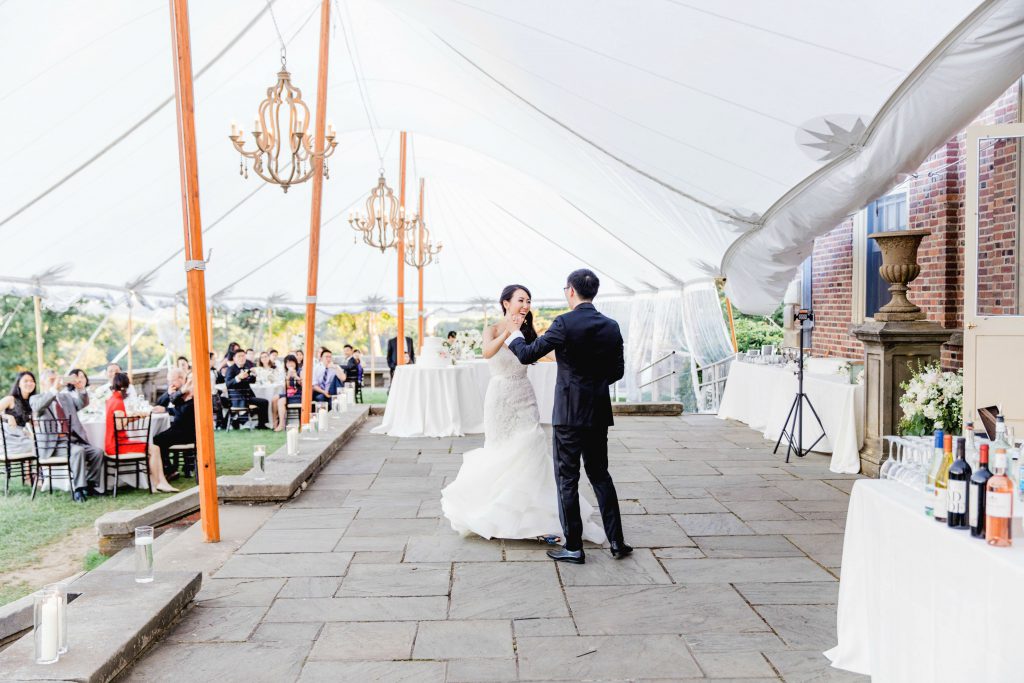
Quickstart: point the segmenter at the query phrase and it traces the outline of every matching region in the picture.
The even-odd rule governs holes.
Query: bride
[[[464,535],[474,533],[484,538],[518,539],[540,537],[549,542],[561,535],[550,439],[541,428],[536,396],[527,376],[527,369],[504,344],[510,333],[502,319],[484,330],[483,356],[488,359],[491,376],[484,401],[485,447],[465,453],[463,464],[455,480],[442,491],[441,505],[454,530]],[[508,285],[499,298],[503,316],[509,311],[525,317],[521,330],[527,342],[535,341],[530,291],[522,285]],[[594,508],[580,495],[580,503],[585,539],[597,543],[605,542],[604,528],[589,519]]]

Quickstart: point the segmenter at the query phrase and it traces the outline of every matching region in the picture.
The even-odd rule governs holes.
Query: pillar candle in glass
[[[254,445],[253,456],[253,468],[256,480],[261,480],[265,479],[264,473],[265,475],[266,446],[257,444],[259,445]]]
[[[318,431],[325,432],[328,430],[329,426],[328,420],[329,420],[326,404],[322,404],[317,413]]]
[[[60,640],[59,617],[59,594],[54,588],[46,588],[34,594],[33,610],[34,622],[34,661],[38,664],[49,664],[57,662],[59,658]]]
[[[290,456],[298,455],[299,435],[297,427],[288,427],[286,438],[287,448],[287,454]]]
[[[140,583],[151,583],[154,579],[153,569],[154,563],[153,552],[154,530],[153,526],[140,526],[135,528],[135,582]]]
[[[44,590],[53,590],[57,593],[58,599],[58,618],[59,654],[63,655],[68,652],[67,628],[67,595],[66,586],[62,583],[53,583],[44,587]]]

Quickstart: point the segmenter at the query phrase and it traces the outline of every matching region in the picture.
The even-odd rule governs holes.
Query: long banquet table
[[[718,418],[738,420],[763,433],[765,438],[772,441],[777,440],[784,426],[798,386],[796,374],[782,366],[756,364],[737,361],[732,364],[718,413]],[[832,453],[830,470],[837,473],[858,473],[860,469],[859,452],[863,444],[863,386],[850,384],[846,377],[834,374],[821,374],[805,371],[804,390],[821,419],[827,435],[813,449],[818,452]],[[813,413],[804,405],[803,442],[805,448],[815,441],[821,434]]]
[[[968,531],[950,529],[923,514],[924,499],[921,493],[891,480],[858,480],[852,489],[845,532],[837,621],[838,645],[825,653],[835,667],[871,676],[874,683],[918,681],[961,683],[972,681],[1024,681],[1016,653],[1021,634],[1019,617],[1024,611],[1024,594],[1018,588],[1024,584],[1024,539],[1016,538],[1012,548],[996,548],[970,536]]]
[[[470,365],[462,365],[433,368],[415,364],[398,366],[391,384],[382,424],[373,429],[373,433],[399,437],[435,437],[458,436],[483,432],[483,406],[474,371]]]
[[[541,424],[551,424],[553,412],[555,383],[557,379],[557,362],[545,362],[534,363],[528,367],[527,374],[536,394]],[[484,399],[491,376],[488,361],[483,359],[468,361],[460,361],[458,365],[466,365],[472,368],[477,382],[482,401]]]

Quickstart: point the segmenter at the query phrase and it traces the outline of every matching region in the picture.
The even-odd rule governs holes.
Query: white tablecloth
[[[553,411],[555,385],[557,378],[557,362],[539,362],[528,366],[528,377],[534,389],[537,398],[540,420],[544,424],[551,424]],[[484,360],[460,361],[459,366],[465,365],[472,368],[480,393],[481,397],[485,397],[488,384],[491,378],[488,361]]]
[[[1024,548],[1019,537],[1012,548],[995,548],[961,530],[954,530],[923,515],[923,495],[897,482],[882,480],[859,480],[852,489],[845,534],[837,622],[838,646],[825,653],[836,667],[871,676],[874,683],[922,681],[943,683],[1024,681],[1017,655],[1021,634],[1020,621],[1024,608]]]
[[[777,440],[784,426],[797,389],[797,375],[779,366],[763,365],[741,362],[733,362],[718,413],[718,418],[738,420],[763,433],[766,439],[773,441]],[[850,385],[847,378],[832,374],[813,374],[805,372],[804,390],[820,417],[827,436],[814,447],[815,452],[832,453],[830,469],[838,473],[857,473],[860,469],[859,452],[863,444],[863,385]],[[803,425],[803,443],[805,448],[815,441],[821,433],[811,411],[805,403]]]
[[[398,437],[434,437],[457,436],[483,432],[483,402],[472,367],[468,365],[448,366],[441,368],[427,368],[415,364],[399,366],[392,381],[382,424],[374,429],[374,433]]]

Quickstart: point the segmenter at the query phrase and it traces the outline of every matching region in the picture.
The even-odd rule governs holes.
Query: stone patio
[[[438,491],[457,473],[463,452],[482,445],[482,437],[398,440],[368,433],[380,420],[373,418],[303,493],[284,504],[203,585],[193,607],[174,628],[125,678],[134,681],[179,681],[185,670],[190,680],[256,681],[372,681],[640,680],[849,681],[867,679],[830,668],[821,652],[835,644],[835,609],[847,499],[853,477],[829,472],[827,457],[813,455],[786,466],[769,444],[746,426],[702,416],[621,418],[610,435],[612,471],[622,503],[626,540],[637,549],[630,558],[615,562],[605,550],[589,549],[586,566],[556,565],[543,556],[547,546],[537,541],[490,541],[456,536],[441,516]]]

